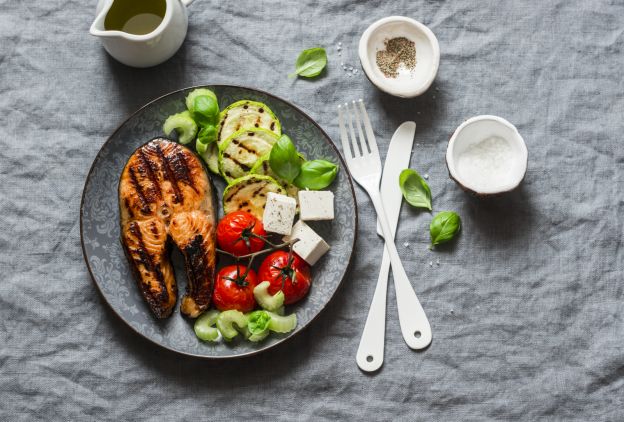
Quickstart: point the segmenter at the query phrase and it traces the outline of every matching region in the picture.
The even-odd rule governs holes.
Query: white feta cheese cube
[[[314,191],[302,190],[298,193],[300,212],[300,219],[305,221],[334,220],[334,194],[330,191]]]
[[[286,235],[290,234],[296,213],[297,204],[295,199],[284,195],[269,192],[268,194],[262,222],[265,230],[271,232]]]
[[[293,251],[308,263],[308,264],[313,265],[331,248],[318,234],[303,221],[299,220],[292,228],[292,233],[288,236],[284,236],[284,241],[289,241],[292,239],[300,239],[293,246]]]

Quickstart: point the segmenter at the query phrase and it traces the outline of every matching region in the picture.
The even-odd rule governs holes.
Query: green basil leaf
[[[459,233],[461,226],[461,219],[457,213],[450,211],[444,211],[435,215],[430,224],[430,229],[431,245],[433,246],[450,241]]]
[[[298,177],[294,180],[294,184],[301,189],[320,190],[325,188],[331,184],[337,175],[338,170],[338,166],[331,162],[324,160],[312,160],[304,162],[301,166],[301,171]]]
[[[286,135],[282,135],[276,143],[272,147],[269,158],[269,163],[272,170],[280,177],[291,183],[299,174],[301,170],[301,162],[297,151],[291,139]]]
[[[399,184],[404,198],[409,204],[415,207],[428,209],[430,211],[432,210],[431,205],[431,192],[429,186],[425,181],[415,170],[409,169],[405,169],[400,173],[399,180]]]
[[[196,145],[196,149],[198,154],[203,155],[207,150],[208,145],[216,141],[217,135],[217,128],[213,125],[209,125],[202,128],[199,132],[197,136]]]
[[[202,95],[195,97],[193,105],[192,115],[197,124],[201,126],[216,125],[219,117],[219,108],[217,100],[213,97],[208,95]]]
[[[215,125],[210,124],[206,126],[202,127],[198,134],[198,141],[206,145],[216,141],[218,132]]]
[[[302,76],[308,78],[312,78],[319,75],[327,65],[327,57],[325,49],[320,47],[303,50],[299,55],[295,64],[295,72],[289,75],[289,77]]]
[[[248,328],[251,334],[260,334],[266,332],[269,328],[269,323],[271,319],[270,315],[265,311],[259,310],[250,313],[248,317]]]

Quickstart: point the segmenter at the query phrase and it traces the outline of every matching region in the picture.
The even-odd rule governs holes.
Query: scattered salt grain
[[[426,174],[425,173],[424,178],[428,180],[429,176],[430,175]]]
[[[429,264],[430,267],[434,266],[433,265],[433,261],[430,261]]]
[[[452,314],[454,314],[454,310],[452,308],[450,312]]]
[[[342,46],[342,42],[338,42],[338,45],[341,46]]]
[[[358,72],[358,69],[354,69],[353,72],[355,74],[359,73]]]
[[[405,242],[404,245],[405,247],[409,247],[409,243],[407,242]]]
[[[440,261],[438,258],[436,261],[436,265],[440,266],[438,265],[440,265]]]

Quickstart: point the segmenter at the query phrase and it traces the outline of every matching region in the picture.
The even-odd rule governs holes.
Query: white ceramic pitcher
[[[166,8],[161,21],[151,32],[140,35],[122,30],[107,30],[105,26],[107,15],[115,3],[131,2],[134,0],[99,0],[96,11],[97,16],[90,28],[90,34],[100,38],[106,51],[117,60],[127,65],[135,67],[148,67],[157,65],[165,61],[175,54],[182,44],[187,33],[188,23],[187,6],[194,0],[152,0],[156,2],[161,2]]]

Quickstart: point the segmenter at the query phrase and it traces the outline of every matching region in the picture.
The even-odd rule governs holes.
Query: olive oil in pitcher
[[[165,0],[115,0],[107,14],[105,19],[104,26],[106,30],[117,30],[136,35],[144,35],[152,32],[158,27],[164,18],[167,6]]]

